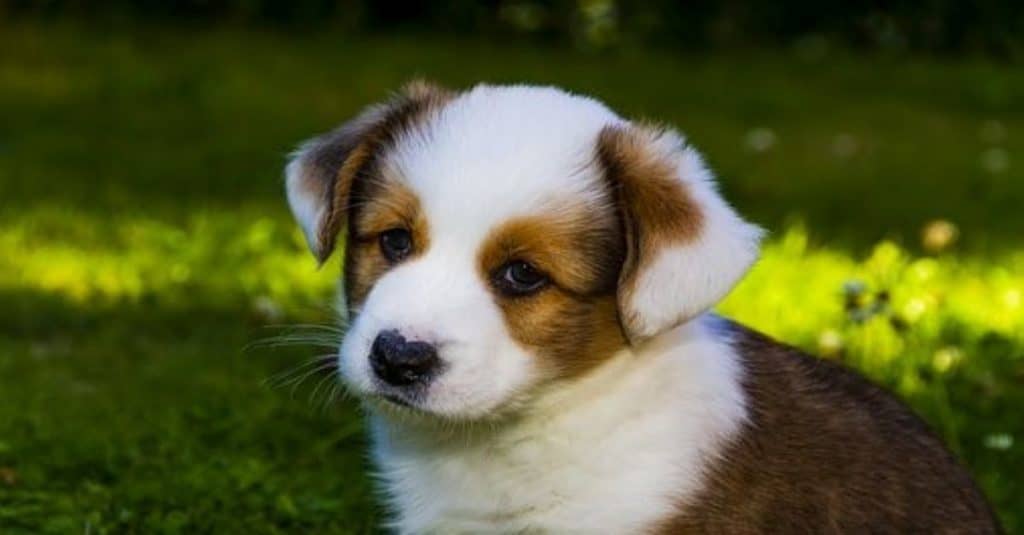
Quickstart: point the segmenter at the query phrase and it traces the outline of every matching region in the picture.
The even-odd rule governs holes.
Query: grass
[[[832,54],[814,61],[784,50],[686,58],[638,51],[609,56],[414,37],[295,36],[245,30],[132,29],[8,23],[0,26],[0,393],[0,529],[7,533],[371,532],[381,519],[365,471],[363,426],[350,402],[324,403],[327,389],[315,376],[293,389],[268,387],[265,380],[316,355],[316,347],[243,349],[253,341],[280,331],[267,325],[330,322],[338,259],[317,272],[282,202],[280,174],[284,154],[300,139],[332,126],[416,74],[460,87],[478,80],[551,82],[600,96],[626,113],[663,119],[682,127],[720,173],[724,191],[743,212],[773,231],[762,262],[720,308],[725,312],[803,348],[846,362],[900,393],[942,433],[983,484],[1011,533],[1024,532],[1024,388],[1024,210],[1024,161],[1024,71],[979,60],[953,62]],[[921,246],[920,229],[935,218],[953,222],[960,232],[957,243]]]

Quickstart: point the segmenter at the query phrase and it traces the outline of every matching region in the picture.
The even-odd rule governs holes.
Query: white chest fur
[[[704,316],[656,338],[637,351],[624,351],[582,380],[558,386],[531,405],[530,413],[512,423],[488,429],[462,430],[429,428],[378,416],[373,417],[374,453],[384,490],[395,512],[394,526],[399,533],[597,533],[635,533],[669,516],[700,488],[702,471],[745,419],[744,395],[740,383],[741,366],[727,342],[709,326],[716,318]]]

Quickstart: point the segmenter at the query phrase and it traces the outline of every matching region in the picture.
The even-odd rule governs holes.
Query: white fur
[[[535,360],[511,340],[500,312],[475,271],[475,259],[468,248],[442,242],[432,245],[431,252],[422,259],[400,265],[382,277],[371,291],[343,343],[340,354],[340,370],[353,388],[361,393],[375,393],[386,387],[375,383],[367,357],[373,338],[382,330],[397,329],[408,337],[432,342],[438,345],[447,370],[433,381],[421,406],[439,415],[462,419],[483,417],[516,396],[518,389],[537,380],[538,371],[534,366]]]
[[[633,338],[640,339],[648,338],[701,313],[718,303],[746,273],[758,256],[761,229],[742,220],[717,193],[712,175],[695,149],[686,146],[682,137],[673,132],[663,132],[652,142],[654,152],[676,166],[678,179],[686,184],[688,193],[699,207],[703,218],[700,233],[695,241],[662,250],[650,265],[642,268],[626,308],[629,315],[638,321],[631,325]]]
[[[539,397],[525,416],[505,425],[466,429],[450,429],[422,422],[373,417],[374,454],[387,495],[398,514],[393,523],[399,533],[638,533],[669,517],[700,488],[703,470],[745,419],[745,403],[740,381],[741,367],[729,345],[701,321],[693,321],[660,336],[637,351],[625,350],[597,372],[574,384],[563,384]]]
[[[292,156],[285,170],[287,199],[290,207],[303,232],[309,247],[316,255],[320,254],[317,238],[318,229],[323,222],[327,207],[321,193],[311,190],[303,163],[301,156],[306,147],[300,147]]]
[[[405,182],[416,194],[429,226],[430,246],[424,254],[385,273],[372,288],[342,347],[340,361],[343,375],[358,393],[378,392],[366,356],[375,334],[387,328],[439,343],[448,370],[433,382],[420,407],[450,418],[479,418],[509,407],[548,377],[535,358],[511,339],[500,311],[478,270],[477,254],[489,231],[513,217],[548,213],[564,205],[611,203],[610,197],[593,162],[597,133],[606,125],[622,122],[601,103],[548,88],[480,86],[449,103],[424,130],[412,130],[385,159],[383,174]]]
[[[706,216],[699,241],[663,253],[642,275],[631,307],[642,320],[643,344],[625,349],[580,379],[563,381],[539,363],[543,360],[513,339],[484,277],[478,271],[478,251],[491,230],[512,218],[584,205],[592,209],[609,209],[614,201],[595,160],[596,143],[602,127],[628,124],[599,102],[550,88],[479,86],[448,103],[421,128],[409,130],[383,158],[382,174],[404,182],[416,194],[429,226],[430,244],[425,251],[388,271],[375,283],[354,318],[339,353],[340,374],[353,391],[370,399],[374,451],[383,486],[395,510],[395,528],[404,533],[553,532],[628,533],[641,531],[666,518],[700,488],[704,469],[746,418],[738,356],[700,313],[722,296],[754,260],[758,231],[740,220],[717,195],[699,157],[674,134],[659,136],[653,149],[678,162],[679,173]],[[391,388],[375,378],[366,359],[374,337],[384,329],[397,329],[408,337],[435,343],[446,368],[414,402],[416,412],[377,400]],[[295,186],[304,169],[295,161],[287,168],[289,201],[308,236],[315,236],[323,214],[317,196]]]

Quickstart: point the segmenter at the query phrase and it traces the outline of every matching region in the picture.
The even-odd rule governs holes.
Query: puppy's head
[[[550,88],[480,86],[460,94],[424,84],[414,84],[384,104],[373,106],[348,123],[301,146],[286,169],[288,200],[314,254],[322,261],[331,254],[341,233],[346,231],[344,285],[351,325],[340,350],[340,370],[350,388],[387,406],[397,404],[442,417],[468,420],[497,415],[528,403],[534,394],[553,384],[582,375],[628,345],[640,343],[698,315],[724,296],[749,267],[757,255],[758,229],[742,221],[719,196],[698,154],[674,132],[626,122],[597,101]]]

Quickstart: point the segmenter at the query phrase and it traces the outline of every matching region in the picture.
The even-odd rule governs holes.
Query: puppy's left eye
[[[547,277],[535,267],[525,261],[513,261],[499,268],[495,273],[494,282],[497,288],[505,294],[517,296],[530,294],[541,289],[549,282]]]
[[[380,234],[379,239],[381,251],[388,260],[392,262],[397,262],[405,258],[412,251],[412,237],[408,230],[400,228],[395,228],[386,231]]]

